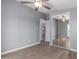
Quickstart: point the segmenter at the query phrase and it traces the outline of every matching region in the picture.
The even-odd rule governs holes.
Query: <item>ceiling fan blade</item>
[[[43,5],[43,7],[50,10],[51,8],[45,5]]]
[[[35,3],[33,2],[29,2],[23,1],[20,3]]]
[[[38,11],[38,8],[36,6],[35,11]]]

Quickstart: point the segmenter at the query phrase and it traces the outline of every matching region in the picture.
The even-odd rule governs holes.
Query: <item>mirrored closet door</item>
[[[69,34],[69,15],[60,15],[52,17],[51,22],[51,37],[53,44],[54,45],[60,47],[66,48],[69,49],[70,47]]]

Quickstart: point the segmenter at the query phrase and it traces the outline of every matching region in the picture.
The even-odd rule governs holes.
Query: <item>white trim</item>
[[[78,51],[74,49],[69,49],[62,47],[56,45],[52,45],[52,46],[53,46],[64,49],[65,50],[76,52]],[[50,45],[50,46],[51,46],[51,45]]]
[[[72,51],[77,52],[77,50],[73,49],[69,49]]]
[[[10,50],[6,51],[1,53],[1,55],[7,54],[13,52],[26,48],[39,44],[41,43],[39,42],[35,42],[37,43],[30,44],[23,47],[17,48]]]

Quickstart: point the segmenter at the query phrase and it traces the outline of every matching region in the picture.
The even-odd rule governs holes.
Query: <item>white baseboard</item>
[[[64,49],[65,50],[76,52],[78,51],[74,49],[69,49],[62,47],[55,45],[51,45],[49,46],[53,46]]]
[[[73,49],[69,49],[72,51],[77,52],[77,50]]]
[[[1,55],[7,54],[13,52],[26,48],[39,44],[40,44],[40,42],[36,42],[36,43],[31,44],[18,48],[7,51],[1,53]]]

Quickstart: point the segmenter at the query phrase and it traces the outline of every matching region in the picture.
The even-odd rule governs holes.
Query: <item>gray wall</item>
[[[32,8],[22,5],[19,3],[15,1],[17,0],[2,0],[1,3],[1,18],[2,16],[1,21],[1,51],[3,52],[13,49],[25,46],[29,44],[36,43],[34,42],[39,42],[39,26],[40,18],[44,18],[45,20],[46,15],[45,15],[42,13],[34,11]]]
[[[76,8],[72,10],[70,16],[71,14],[69,23],[70,27],[70,32],[69,30],[70,34],[70,38],[69,36],[71,44],[71,48],[78,50],[77,49],[77,9]]]
[[[51,19],[51,29],[50,27],[51,33],[51,41],[52,41],[56,39],[56,36],[57,32],[56,34],[57,29],[56,25],[57,26],[56,20],[52,18]],[[51,43],[52,43],[53,42],[51,42]]]
[[[50,17],[60,14],[68,12],[70,12],[70,18],[69,22],[70,28],[70,34],[69,38],[70,38],[71,49],[73,49],[77,50],[77,8],[75,7],[76,8],[65,9],[53,11],[50,12]]]

